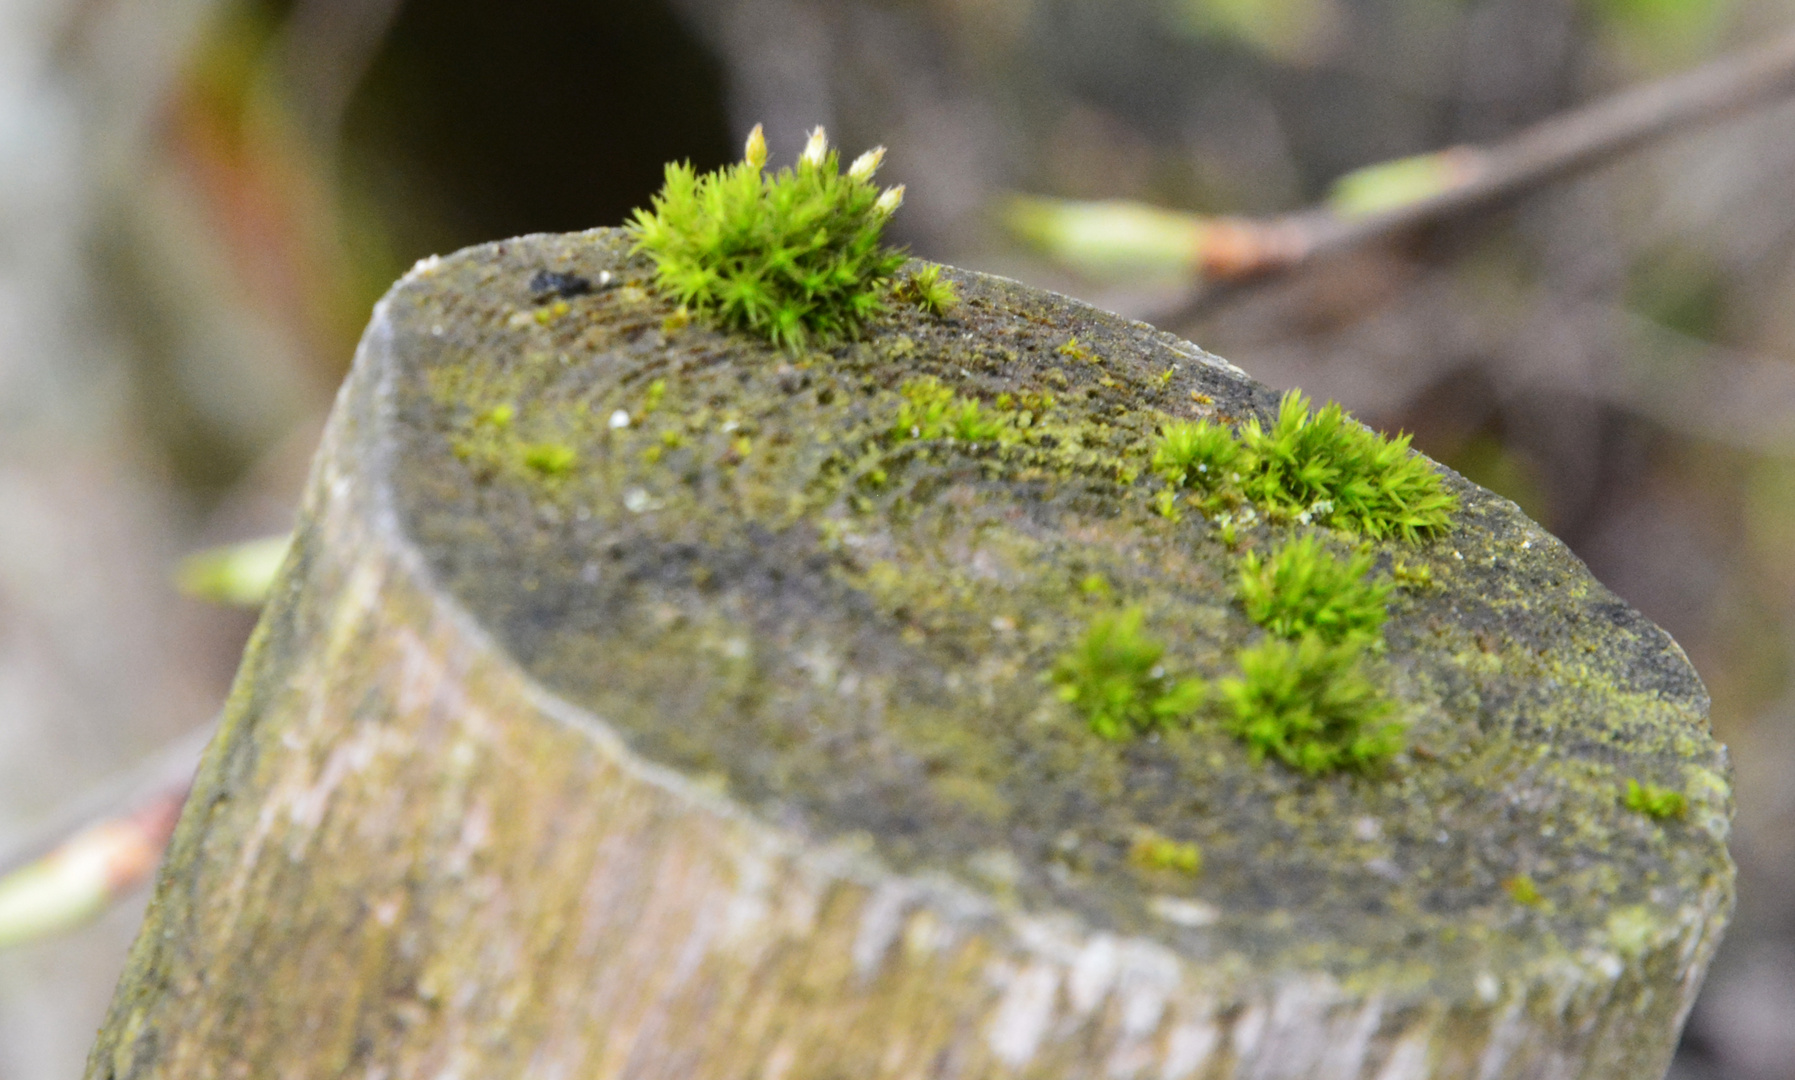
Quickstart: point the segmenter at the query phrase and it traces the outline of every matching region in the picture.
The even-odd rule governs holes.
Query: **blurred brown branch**
[[[88,923],[148,880],[159,863],[185,801],[201,754],[216,728],[210,722],[184,735],[133,769],[73,801],[25,835],[0,836],[0,949],[57,934]]]
[[[181,736],[134,767],[74,799],[31,828],[20,833],[0,834],[0,880],[71,842],[81,833],[113,821],[128,819],[164,802],[172,792],[184,792],[217,725],[211,721]]]
[[[1151,313],[1150,321],[1174,325],[1203,313],[1237,284],[1286,273],[1322,257],[1345,252],[1511,198],[1668,135],[1795,92],[1795,32],[1760,47],[1742,51],[1681,74],[1648,83],[1543,121],[1489,147],[1464,146],[1372,166],[1341,178],[1327,201],[1302,211],[1260,218],[1206,217],[1123,203],[1083,203],[1023,199],[1012,209],[1011,226],[1040,247],[1076,265],[1116,267],[1136,260],[1163,271],[1176,262],[1196,283],[1168,309]]]
[[[1246,260],[1228,268],[1236,277],[1266,270],[1286,269],[1310,258],[1336,252],[1508,198],[1581,169],[1585,169],[1683,128],[1719,119],[1731,113],[1795,91],[1795,36],[1794,32],[1756,49],[1735,53],[1688,72],[1639,86],[1542,122],[1488,148],[1460,147],[1444,152],[1455,157],[1457,181],[1431,195],[1370,216],[1351,220],[1328,208],[1307,212],[1292,219],[1302,234],[1302,243],[1292,256],[1257,267]]]

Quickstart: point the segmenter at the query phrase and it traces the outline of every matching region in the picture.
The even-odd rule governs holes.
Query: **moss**
[[[1118,612],[1098,614],[1092,621],[1077,645],[1059,657],[1050,673],[1062,699],[1080,711],[1094,733],[1111,740],[1127,738],[1189,716],[1201,705],[1205,692],[1202,682],[1194,679],[1173,680],[1163,664],[1165,644],[1142,631],[1143,610],[1137,607]]]
[[[1659,821],[1682,818],[1688,813],[1688,799],[1682,792],[1649,784],[1641,784],[1636,779],[1628,778],[1622,799],[1626,808]]]
[[[902,399],[890,428],[890,438],[895,441],[953,438],[970,443],[992,442],[1013,443],[1020,437],[1011,418],[1001,412],[985,410],[978,402],[961,398],[935,378],[925,377],[905,382],[899,391]]]
[[[920,268],[903,279],[896,287],[895,294],[899,301],[910,304],[931,315],[942,316],[950,312],[959,302],[957,292],[952,282],[941,277],[941,267],[933,265]]]
[[[1408,435],[1388,439],[1348,418],[1340,406],[1331,402],[1315,413],[1299,390],[1284,395],[1275,420],[1268,426],[1251,417],[1235,434],[1206,421],[1167,423],[1153,451],[1154,469],[1170,484],[1199,491],[1209,506],[1219,508],[1244,500],[1279,518],[1333,525],[1377,538],[1398,537],[1411,542],[1444,531],[1458,503],[1431,464],[1410,452]]]
[[[1407,588],[1416,590],[1429,588],[1433,583],[1432,568],[1423,563],[1414,563],[1398,558],[1392,564],[1390,572],[1393,581]]]
[[[1403,748],[1404,724],[1387,720],[1396,707],[1367,675],[1372,652],[1381,645],[1390,583],[1368,579],[1374,558],[1363,546],[1343,560],[1335,559],[1312,533],[1280,545],[1268,559],[1250,551],[1240,560],[1236,590],[1247,616],[1281,641],[1266,641],[1239,654],[1241,675],[1222,684],[1226,727],[1249,744],[1256,758],[1272,757],[1311,775],[1342,768],[1364,770],[1383,764]]]
[[[666,389],[666,380],[662,378],[657,378],[650,383],[645,394],[639,413],[635,418],[638,423],[650,416],[659,410],[664,400]]]
[[[1080,343],[1077,337],[1072,337],[1065,341],[1055,350],[1057,354],[1077,361],[1094,364],[1101,364],[1103,359],[1085,345]]]
[[[1202,864],[1201,848],[1193,842],[1180,842],[1144,828],[1135,835],[1129,850],[1129,861],[1135,866],[1148,871],[1167,871],[1190,877],[1200,875]]]
[[[1385,606],[1391,590],[1388,582],[1369,579],[1374,560],[1369,548],[1357,548],[1346,560],[1335,559],[1312,533],[1283,544],[1266,560],[1253,551],[1246,554],[1240,562],[1237,592],[1249,618],[1272,633],[1287,639],[1312,634],[1331,644],[1378,641],[1387,615]]]
[[[1224,727],[1247,743],[1256,761],[1270,756],[1309,775],[1344,769],[1366,770],[1384,763],[1402,749],[1404,725],[1389,718],[1395,707],[1366,674],[1364,650],[1357,640],[1334,645],[1311,633],[1292,640],[1271,638],[1239,652],[1240,676],[1222,681],[1218,689],[1224,705]]]
[[[577,461],[577,452],[568,446],[556,443],[543,443],[524,447],[522,451],[522,460],[530,468],[546,476],[560,476],[572,469]]]
[[[1245,557],[1269,566],[1300,524],[1250,502],[1208,507],[1196,486],[1171,487],[1153,467],[1155,444],[1169,423],[1276,427],[1280,396],[1148,329],[1012,283],[943,268],[962,300],[946,318],[895,304],[866,325],[862,341],[792,352],[698,322],[668,332],[675,304],[649,289],[655,270],[615,232],[514,242],[444,262],[426,303],[401,290],[395,308],[417,331],[422,356],[395,393],[410,435],[395,465],[404,519],[439,579],[543,684],[609,720],[636,751],[693,775],[725,776],[732,800],[823,836],[864,833],[893,868],[962,875],[975,853],[1007,849],[1018,859],[1017,902],[1074,911],[1093,923],[1178,943],[1194,933],[1156,915],[1130,847],[1142,827],[1201,846],[1200,895],[1232,949],[1282,962],[1340,940],[1428,978],[1470,956],[1544,957],[1538,934],[1516,934],[1499,883],[1525,872],[1551,897],[1552,957],[1598,941],[1602,906],[1674,895],[1724,860],[1725,785],[1690,785],[1690,828],[1660,829],[1620,805],[1625,778],[1725,769],[1703,726],[1703,691],[1666,637],[1596,584],[1568,552],[1505,503],[1443,471],[1434,474],[1460,507],[1443,526],[1395,543],[1332,521],[1309,526],[1330,552],[1370,541],[1368,581],[1403,568],[1381,632],[1387,650],[1359,670],[1395,711],[1364,730],[1402,720],[1409,748],[1365,771],[1264,767],[1226,725],[1234,706],[1218,688],[1190,722],[1152,723],[1138,738],[1106,739],[1044,674],[1081,649],[1098,618],[1135,610],[1173,680],[1246,681],[1239,657],[1267,636],[1235,598]],[[1009,427],[1013,439],[893,438],[906,387],[930,381]],[[512,325],[530,276],[546,265],[618,281],[549,325]],[[550,441],[576,449],[579,462],[558,478],[522,466],[518,448]],[[1057,350],[1074,336],[1106,363],[1075,362]],[[477,420],[502,402],[516,409],[504,432]],[[1071,856],[1054,845],[1070,830],[1080,838]],[[1323,966],[1362,970],[1333,950]],[[1171,490],[1178,521],[1157,505]]]
[[[871,181],[883,155],[882,147],[858,159],[845,174],[818,127],[795,167],[766,175],[766,144],[758,125],[749,138],[744,161],[714,173],[698,175],[689,164],[668,164],[663,189],[653,197],[651,209],[638,211],[630,225],[636,249],[655,260],[657,287],[681,305],[796,351],[808,341],[854,337],[882,305],[885,288],[905,257],[880,243],[883,227],[901,199],[901,187],[882,192]],[[939,283],[930,293],[939,301]]]
[[[1545,906],[1546,902],[1533,879],[1527,875],[1523,874],[1511,877],[1504,882],[1504,889],[1515,902],[1524,906],[1537,908]]]
[[[1187,487],[1206,492],[1219,491],[1230,483],[1241,455],[1240,444],[1228,428],[1205,419],[1193,422],[1176,421],[1165,424],[1152,452],[1152,469],[1172,488]]]

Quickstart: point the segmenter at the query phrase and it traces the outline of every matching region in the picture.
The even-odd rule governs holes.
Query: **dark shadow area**
[[[720,67],[663,3],[547,0],[494,4],[471,0],[437,0],[404,5],[347,116],[346,143],[353,159],[370,159],[372,195],[389,217],[397,256],[412,257],[511,235],[618,224],[660,186],[664,162],[686,158],[707,169],[736,156],[725,118]]]

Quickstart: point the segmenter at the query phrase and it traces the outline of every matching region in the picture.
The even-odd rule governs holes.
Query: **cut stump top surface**
[[[1279,395],[1197,348],[1142,325],[1000,278],[946,269],[964,301],[944,317],[894,309],[860,342],[792,355],[683,317],[648,288],[651,271],[617,230],[507,240],[419,266],[384,303],[388,361],[371,475],[439,585],[538,682],[612,728],[633,753],[719,791],[746,813],[807,843],[850,845],[893,873],[946,877],[1004,907],[1155,940],[1197,963],[1251,974],[1320,971],[1343,983],[1465,999],[1500,981],[1571,966],[1624,962],[1710,925],[1730,894],[1728,767],[1706,724],[1706,692],[1672,639],[1600,585],[1564,546],[1506,501],[1446,471],[1462,504],[1446,534],[1419,544],[1378,544],[1378,567],[1426,567],[1433,583],[1396,591],[1377,678],[1409,725],[1408,750],[1382,770],[1311,777],[1251,757],[1210,715],[1152,737],[1114,743],[1094,735],[1044,677],[1097,612],[1136,605],[1179,667],[1215,680],[1233,674],[1235,653],[1260,635],[1233,597],[1239,556],[1196,511],[1175,522],[1156,513],[1143,450],[1165,418],[1270,418]],[[1032,457],[949,441],[886,441],[903,382],[925,375],[989,405],[1001,395],[1056,427],[1057,452]],[[1143,869],[1128,856],[1142,830],[1201,846],[1201,873]],[[1660,822],[1622,805],[1629,779],[1686,793],[1687,815]],[[1299,526],[1258,521],[1238,528],[1240,548],[1267,551]],[[1320,529],[1339,552],[1355,540]]]

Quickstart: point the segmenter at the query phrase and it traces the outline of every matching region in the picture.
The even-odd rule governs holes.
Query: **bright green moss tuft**
[[[1687,797],[1681,792],[1648,784],[1643,785],[1634,779],[1628,779],[1622,801],[1628,809],[1648,816],[1656,820],[1664,820],[1684,817],[1687,811]]]
[[[1117,613],[1102,614],[1093,619],[1080,643],[1058,659],[1051,674],[1061,698],[1084,714],[1094,733],[1118,741],[1192,714],[1202,703],[1206,691],[1200,679],[1170,679],[1162,662],[1166,646],[1142,631],[1143,611],[1137,607]]]
[[[1206,421],[1166,424],[1153,450],[1153,468],[1169,485],[1203,492],[1209,501],[1247,500],[1273,516],[1347,528],[1375,538],[1398,537],[1412,542],[1445,528],[1458,502],[1426,460],[1410,452],[1408,435],[1388,439],[1350,419],[1339,405],[1331,402],[1316,413],[1298,390],[1283,397],[1277,419],[1268,430],[1255,418],[1233,433]]]
[[[904,262],[904,255],[880,243],[884,226],[901,201],[902,187],[882,191],[871,181],[884,152],[880,148],[860,157],[844,174],[818,127],[795,167],[766,174],[766,143],[758,126],[749,138],[744,162],[701,176],[687,163],[670,164],[650,210],[638,210],[628,227],[636,250],[655,260],[658,286],[674,300],[735,329],[761,335],[793,351],[812,340],[852,339],[880,308],[891,277]]]
[[[940,266],[930,265],[915,272],[899,283],[896,289],[897,298],[935,316],[942,316],[958,304],[957,292],[952,282],[940,278]]]
[[[1240,676],[1220,682],[1225,728],[1246,742],[1255,761],[1270,756],[1311,775],[1338,769],[1367,769],[1386,761],[1403,747],[1404,726],[1388,718],[1393,708],[1363,671],[1363,648],[1356,644],[1330,644],[1311,634],[1292,641],[1272,637],[1239,652]]]
[[[963,398],[932,376],[907,381],[899,390],[904,402],[898,408],[889,433],[894,441],[952,438],[971,443],[988,442],[1011,443],[1019,437],[1012,419],[1005,413],[985,410],[977,401]]]
[[[1296,513],[1308,511],[1324,522],[1339,524],[1376,538],[1399,536],[1412,542],[1423,534],[1444,529],[1457,502],[1425,459],[1411,453],[1407,434],[1390,440],[1352,421],[1335,402],[1312,414],[1305,395],[1293,390],[1282,399],[1278,418],[1268,432],[1252,419],[1241,430],[1241,442],[1253,461],[1250,470],[1243,470],[1243,490],[1254,502]]]
[[[1373,556],[1363,547],[1344,560],[1337,559],[1311,534],[1285,544],[1266,560],[1250,552],[1240,562],[1236,591],[1249,617],[1275,636],[1239,654],[1242,676],[1222,682],[1226,727],[1247,742],[1256,758],[1271,756],[1310,774],[1342,768],[1364,769],[1388,759],[1403,747],[1404,726],[1386,719],[1393,708],[1364,671],[1386,619],[1390,582],[1369,580]]]
[[[1152,470],[1173,487],[1187,487],[1207,492],[1217,490],[1227,482],[1240,456],[1240,445],[1229,428],[1204,420],[1193,422],[1174,421],[1164,425],[1154,448],[1151,463]]]
[[[1237,593],[1251,619],[1274,634],[1285,638],[1314,634],[1331,644],[1376,641],[1386,618],[1390,584],[1367,579],[1372,567],[1372,553],[1362,548],[1344,560],[1337,559],[1311,534],[1285,544],[1267,560],[1250,551],[1240,562]]]

